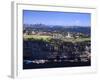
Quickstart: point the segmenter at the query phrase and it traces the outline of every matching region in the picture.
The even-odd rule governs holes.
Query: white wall
[[[0,0],[0,80],[13,80],[9,77],[10,75],[10,71],[11,69],[10,70],[11,65],[10,67],[11,61],[10,62],[11,58],[11,0]],[[99,59],[100,55],[100,50],[99,52],[100,48],[99,50],[100,46],[100,22],[99,24],[100,18],[100,7],[99,2],[100,4],[99,0],[29,0],[32,1],[39,3],[44,3],[59,4],[69,4],[65,2],[68,1],[74,1],[73,5],[82,5],[80,4],[90,6],[92,5],[97,6],[98,11],[97,9],[98,19],[97,17],[98,22],[98,26],[95,27],[97,31],[96,32],[97,36],[96,34],[97,37],[96,38],[97,42],[96,40],[97,47],[96,45],[97,49],[97,51],[96,51],[98,55],[98,71],[97,73],[83,74],[68,75],[60,76],[55,76],[47,78],[47,77],[38,78],[34,79],[35,78],[29,79],[21,79],[24,80],[100,80],[100,76],[99,78],[100,72],[100,68],[99,70],[100,64],[100,57]]]

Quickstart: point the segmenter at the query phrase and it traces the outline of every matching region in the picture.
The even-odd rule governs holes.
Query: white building
[[[64,37],[60,34],[55,34],[57,33],[53,34],[53,38],[56,39],[60,39]]]
[[[33,36],[35,33],[36,35],[35,31],[32,31]]]

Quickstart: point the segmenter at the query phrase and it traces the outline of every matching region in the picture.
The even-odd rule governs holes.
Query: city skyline
[[[91,14],[89,13],[81,13],[77,12],[79,13],[73,12],[64,12],[50,11],[42,11],[28,10],[23,10],[23,24],[39,24],[52,25],[56,25],[71,26],[89,26],[87,27],[91,26]]]

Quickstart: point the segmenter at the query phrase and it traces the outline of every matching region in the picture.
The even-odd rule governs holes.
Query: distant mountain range
[[[23,27],[25,30],[31,30],[36,29],[42,31],[40,30],[45,31],[54,31],[67,32],[77,32],[86,34],[90,35],[91,33],[91,27],[89,26],[64,26],[54,25],[56,26],[50,25],[39,24],[35,24],[27,25],[29,24],[24,24]]]

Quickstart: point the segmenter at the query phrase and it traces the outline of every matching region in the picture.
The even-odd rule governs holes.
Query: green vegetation
[[[24,38],[24,40],[30,39],[33,40],[31,39],[36,40],[42,40],[48,42],[50,42],[52,40],[52,36],[44,35],[25,35]],[[80,38],[66,38],[62,39],[61,37],[61,41],[68,42],[74,42],[72,43],[77,42],[90,41],[91,40],[90,37],[86,38],[78,37]]]
[[[47,41],[47,42],[53,38],[51,36],[43,35],[26,35],[25,34],[24,39],[29,39],[40,40]]]
[[[90,41],[90,38],[83,38],[79,37],[81,38],[78,38],[74,39],[76,38],[71,38],[65,39],[62,41],[69,42],[74,42],[72,43],[77,42],[81,42],[86,41]]]

